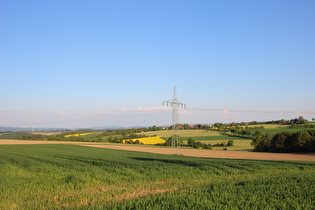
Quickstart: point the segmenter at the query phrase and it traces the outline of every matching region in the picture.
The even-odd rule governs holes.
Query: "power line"
[[[189,108],[186,110],[203,111],[218,112],[222,112],[226,111],[231,112],[237,112],[254,113],[261,113],[282,114],[294,114],[298,113],[305,114],[315,114],[315,112],[309,111],[290,111],[272,110],[246,110],[228,109],[216,109],[198,108]]]
[[[177,86],[177,87],[193,89],[244,89],[253,90],[251,89],[260,90],[314,90],[315,88],[315,87],[266,87],[260,86],[255,87],[251,86],[211,86]]]
[[[162,103],[163,107],[166,102],[166,106],[168,106],[170,104],[172,108],[172,147],[173,153],[181,154],[180,153],[180,143],[179,134],[179,130],[178,125],[179,127],[178,113],[178,109],[179,107],[184,108],[186,108],[186,104],[182,103],[177,100],[176,87],[174,86],[173,98],[172,100],[164,101]]]

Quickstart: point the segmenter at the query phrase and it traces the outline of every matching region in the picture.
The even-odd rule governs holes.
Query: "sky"
[[[62,127],[67,128],[111,126],[137,126],[170,125],[172,121],[172,112],[170,107],[162,107],[162,101],[173,99],[174,86],[176,86],[178,100],[186,104],[186,109],[179,109],[179,123],[202,124],[275,120],[282,119],[291,119],[301,116],[309,120],[315,117],[315,0],[296,1],[286,0],[243,1],[219,0],[196,1],[176,0],[157,0],[139,1],[119,0],[113,1],[87,0],[5,0],[0,2],[0,126],[34,127]]]

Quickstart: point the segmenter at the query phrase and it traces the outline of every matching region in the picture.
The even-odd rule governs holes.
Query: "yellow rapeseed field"
[[[137,140],[139,140],[140,143],[147,144],[164,144],[165,142],[165,140],[161,139],[160,136],[155,136],[153,137],[139,138],[131,139],[134,143]],[[126,141],[131,141],[129,140],[124,140],[123,143],[126,143]]]
[[[93,134],[91,133],[81,133],[79,134],[73,134],[63,136],[67,138],[68,137],[75,137],[84,135]]]

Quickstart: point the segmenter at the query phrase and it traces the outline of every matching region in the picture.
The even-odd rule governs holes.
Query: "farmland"
[[[127,140],[123,140],[123,143],[127,143],[136,142],[139,144],[144,144],[157,145],[161,144],[160,145],[165,143],[165,140],[162,139],[158,136],[152,136],[154,137],[139,138]]]
[[[71,134],[63,136],[66,138],[71,137],[73,137],[84,136],[92,134],[95,134],[93,133],[79,133],[75,134]]]
[[[315,190],[314,186],[315,178],[315,162],[235,160],[213,159],[144,153],[83,147],[74,145],[2,145],[0,149],[0,191],[1,209],[35,209],[62,208],[129,209],[134,208],[143,209],[148,208],[156,209],[227,208],[245,208],[310,209],[314,208]]]
[[[187,140],[192,137],[195,141],[199,141],[203,143],[212,144],[216,144],[229,141],[233,139],[234,143],[233,147],[229,147],[228,150],[237,151],[250,151],[254,148],[251,144],[252,140],[247,138],[241,137],[232,136],[224,135],[217,131],[207,130],[198,129],[195,129],[191,130],[181,130],[180,132],[180,136],[181,136],[184,143],[185,144],[187,144]],[[163,130],[159,131],[153,131],[145,132],[146,135],[157,135],[165,138],[166,139],[172,135],[172,131],[170,130]],[[221,150],[224,148],[220,147],[213,147],[214,150]]]
[[[192,137],[201,136],[205,137],[212,136],[221,136],[218,132],[214,131],[205,130],[197,129],[194,129],[190,130],[181,130],[180,132],[180,136],[183,137]],[[160,131],[151,131],[145,132],[145,135],[149,135],[150,136],[155,135],[164,137],[168,137],[172,135],[172,130],[162,130]]]

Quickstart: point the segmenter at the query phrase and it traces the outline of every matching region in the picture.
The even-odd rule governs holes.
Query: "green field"
[[[181,137],[188,137],[205,136],[217,136],[221,134],[219,132],[206,130],[200,129],[192,129],[190,130],[180,130],[179,132]],[[142,134],[150,136],[155,135],[164,137],[168,137],[172,136],[172,130],[162,130],[158,131],[151,131],[145,132]],[[138,134],[140,134],[139,132]]]
[[[315,162],[309,162],[233,160],[198,158],[173,155],[164,155],[93,148],[70,145],[8,145],[0,147],[0,209],[49,209],[53,208],[130,209],[219,209],[314,209],[315,191]]]
[[[294,132],[306,130],[315,130],[315,128],[295,128],[281,127],[277,127],[279,128],[269,129],[257,129],[259,130],[264,134],[269,133],[274,134],[284,132]],[[255,131],[256,130],[252,131],[255,132]]]

